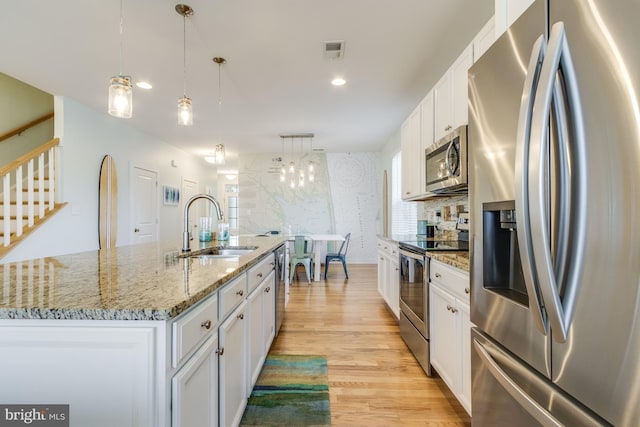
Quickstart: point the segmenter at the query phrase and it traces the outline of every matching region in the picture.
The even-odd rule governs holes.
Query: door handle
[[[473,338],[473,345],[482,362],[497,381],[527,412],[543,425],[560,427],[564,426],[557,419],[523,390],[499,365],[494,359],[485,346]]]
[[[545,56],[546,48],[542,34],[534,44],[530,57],[522,94],[518,122],[516,141],[515,170],[515,196],[516,228],[518,236],[518,246],[520,254],[524,280],[529,302],[529,307],[532,313],[536,327],[544,335],[548,335],[548,325],[543,308],[543,301],[535,281],[533,273],[535,270],[532,245],[529,207],[526,202],[529,198],[529,162],[532,114],[535,97],[535,91],[538,83],[541,65]]]
[[[532,240],[532,246],[538,280],[550,325],[554,331],[554,339],[559,342],[566,342],[576,302],[584,256],[584,237],[586,233],[586,181],[583,122],[574,69],[563,23],[558,21],[552,27],[549,39],[549,50],[544,60],[540,74],[540,82],[536,91],[531,128],[531,156],[529,166],[529,191],[531,195],[531,231],[537,238]],[[574,185],[568,190],[571,194],[571,220],[569,225],[572,229],[568,234],[572,236],[571,247],[572,260],[568,266],[558,265],[558,271],[565,271],[564,302],[560,298],[558,278],[551,259],[551,241],[547,218],[548,207],[545,175],[539,172],[544,170],[547,160],[546,156],[548,140],[546,132],[554,93],[557,89],[556,80],[561,67],[563,72],[565,92],[569,109],[571,133],[575,138],[571,151],[572,159],[572,174],[577,174],[576,178],[570,180]],[[563,210],[561,223],[567,223],[568,210]],[[559,242],[564,248],[564,241]],[[558,115],[562,121],[562,115]]]

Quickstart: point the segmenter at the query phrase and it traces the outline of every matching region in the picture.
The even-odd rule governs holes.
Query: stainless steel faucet
[[[189,223],[189,210],[192,203],[199,199],[205,199],[210,201],[216,209],[218,220],[223,221],[223,215],[222,210],[218,201],[213,197],[207,194],[197,194],[189,199],[185,204],[184,217],[183,245],[182,252],[190,252]]]

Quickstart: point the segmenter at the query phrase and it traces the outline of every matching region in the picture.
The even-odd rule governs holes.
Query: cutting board
[[[115,163],[110,155],[105,155],[102,161],[100,169],[99,188],[99,249],[115,247],[116,243],[117,229],[117,179]]]

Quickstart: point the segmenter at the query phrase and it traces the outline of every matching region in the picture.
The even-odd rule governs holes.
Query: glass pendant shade
[[[108,112],[111,116],[122,118],[132,118],[132,90],[131,77],[119,75],[111,78],[109,87]]]
[[[214,164],[219,165],[224,165],[225,163],[225,149],[223,144],[218,144],[215,146],[215,150],[213,154],[213,155],[208,156],[204,157],[206,162]]]
[[[189,126],[193,125],[193,120],[192,103],[190,98],[184,96],[178,100],[178,125]]]

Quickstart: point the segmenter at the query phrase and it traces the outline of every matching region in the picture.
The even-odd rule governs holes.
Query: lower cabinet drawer
[[[469,300],[470,283],[469,274],[465,272],[432,259],[430,263],[430,280],[435,283],[439,284],[450,292],[455,296],[468,304]]]
[[[222,287],[218,292],[219,304],[219,315],[221,320],[225,319],[228,314],[245,299],[248,293],[247,290],[247,278],[246,274],[242,274],[242,275],[234,279],[230,282]]]
[[[188,354],[203,340],[217,329],[218,319],[218,299],[217,295],[213,295],[202,302],[191,310],[183,317],[178,318],[173,324],[172,332],[173,336],[173,351],[172,358],[174,367],[178,366],[183,357]]]
[[[263,259],[259,263],[254,266],[250,268],[247,274],[248,280],[248,290],[250,294],[269,274],[273,270],[275,266],[275,259],[273,253]]]

